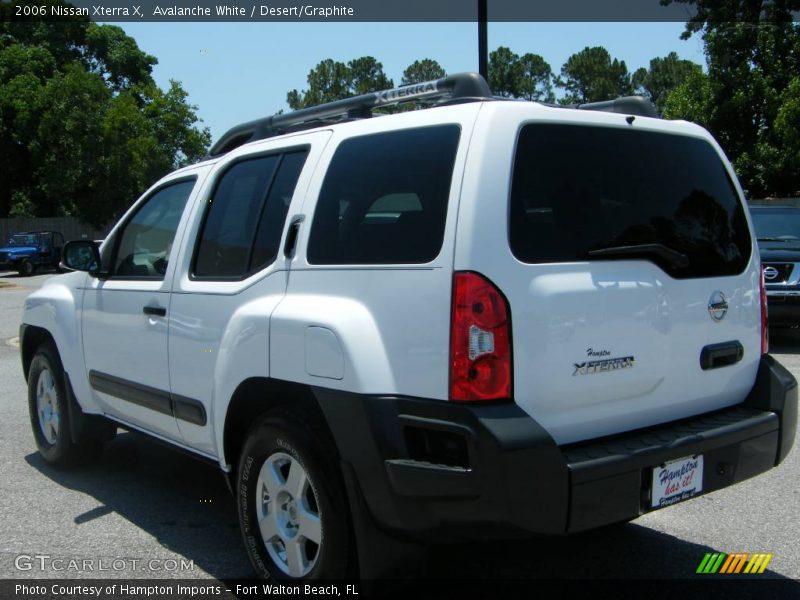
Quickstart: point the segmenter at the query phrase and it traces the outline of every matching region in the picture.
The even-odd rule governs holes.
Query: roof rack
[[[210,157],[220,156],[245,143],[282,134],[294,129],[300,129],[322,125],[328,123],[370,117],[373,109],[404,102],[435,99],[449,96],[447,103],[456,103],[489,100],[493,98],[491,91],[487,83],[479,74],[468,72],[456,74],[437,80],[361,95],[311,107],[255,120],[235,126],[225,133],[212,147],[209,152]]]
[[[654,104],[646,98],[641,96],[625,96],[613,100],[565,106],[567,108],[573,108],[581,110],[591,110],[655,118],[660,118]]]

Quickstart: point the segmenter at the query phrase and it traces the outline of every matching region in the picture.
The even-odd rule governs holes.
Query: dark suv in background
[[[800,208],[789,205],[751,205],[750,210],[757,236],[764,273],[768,302],[769,322],[771,326],[786,327],[800,327]]]

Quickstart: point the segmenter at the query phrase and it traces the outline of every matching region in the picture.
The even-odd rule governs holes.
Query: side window
[[[209,201],[197,248],[193,272],[194,277],[218,279],[240,279],[266,266],[275,259],[290,201],[307,155],[307,150],[282,154],[277,154],[249,159],[235,163],[221,176]]]
[[[348,139],[337,148],[323,183],[313,220],[307,254],[311,264],[418,264],[430,262],[439,254],[442,244],[455,157],[461,130],[457,125],[438,126],[390,132]]]
[[[277,256],[286,217],[292,197],[306,158],[307,153],[305,151],[287,154],[283,156],[265,203],[262,209],[255,237],[250,268],[251,272],[258,271],[274,261]]]
[[[182,214],[189,196],[195,184],[195,179],[179,182],[160,189],[154,193],[126,224],[120,235],[113,272],[115,276],[143,278],[159,280],[163,278],[166,271],[175,234]]]

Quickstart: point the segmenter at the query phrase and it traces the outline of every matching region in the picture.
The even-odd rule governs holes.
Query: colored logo
[[[731,554],[719,553],[707,553],[698,567],[695,573],[702,574],[758,574],[763,573],[774,555],[770,553],[735,553]]]

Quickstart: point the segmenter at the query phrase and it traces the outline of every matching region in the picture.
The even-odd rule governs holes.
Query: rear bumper
[[[364,396],[318,388],[314,390],[334,436],[347,471],[356,475],[347,493],[359,495],[375,523],[388,531],[421,540],[452,541],[540,534],[565,534],[630,519],[649,511],[651,468],[669,460],[700,454],[704,456],[703,493],[723,488],[768,470],[786,457],[793,443],[797,424],[797,385],[793,376],[770,356],[763,357],[755,386],[743,405],[660,426],[566,447],[558,447],[548,433],[515,404],[472,406],[408,398]]]

